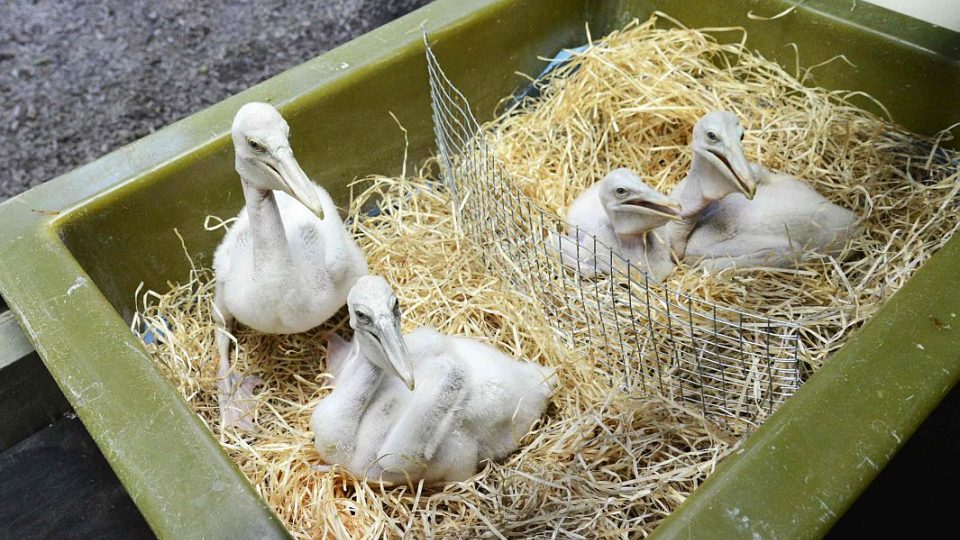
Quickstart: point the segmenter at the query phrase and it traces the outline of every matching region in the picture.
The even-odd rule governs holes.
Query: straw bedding
[[[208,269],[194,267],[189,280],[161,293],[141,294],[135,328],[151,327],[158,338],[147,346],[162,370],[221,441],[224,448],[297,537],[621,537],[647,533],[707,476],[738,440],[733,432],[667,400],[614,393],[582,351],[557,345],[537,304],[513,291],[484,253],[457,231],[448,197],[427,166],[416,175],[396,178],[370,177],[350,207],[352,228],[375,273],[383,274],[394,287],[404,308],[405,331],[423,325],[482,339],[513,355],[558,368],[560,385],[543,420],[522,442],[522,449],[501,464],[486,463],[475,478],[440,489],[368,486],[341,470],[321,471],[308,425],[312,408],[328,391],[331,380],[324,375],[325,335],[348,332],[343,315],[309,334],[270,337],[238,327],[236,370],[263,377],[255,434],[221,431],[216,406],[216,350],[211,308],[214,278]],[[707,34],[688,29],[657,30],[650,21],[612,34],[553,77],[538,100],[528,102],[486,127],[498,154],[531,197],[558,213],[585,187],[616,166],[632,166],[662,190],[681,179],[690,161],[686,148],[691,127],[703,112],[723,108],[738,112],[747,131],[747,157],[810,181],[821,193],[861,215],[865,229],[842,260],[811,261],[794,270],[739,270],[709,277],[694,268],[680,268],[670,281],[685,291],[802,323],[807,360],[814,369],[957,229],[957,177],[952,154],[936,150],[936,142],[913,136],[853,106],[850,95],[807,88],[779,67],[736,45],[719,45]],[[374,217],[360,212],[373,204],[385,210]]]
[[[709,34],[689,29],[658,30],[653,19],[608,36],[547,79],[540,98],[523,103],[487,128],[496,154],[528,195],[559,215],[581,191],[618,166],[638,170],[647,182],[666,194],[686,175],[690,162],[689,142],[695,122],[711,109],[736,112],[745,130],[744,150],[749,160],[805,180],[828,199],[855,212],[863,229],[843,256],[809,261],[794,269],[738,269],[711,275],[695,268],[680,268],[665,282],[671,288],[775,318],[800,323],[805,362],[814,369],[842,344],[842,339],[868,319],[905,280],[954,234],[958,226],[958,154],[938,147],[939,140],[916,136],[854,105],[870,98],[859,93],[805,87],[803,81],[816,72],[816,67],[791,75],[777,64],[748,51],[742,44],[720,44]]]

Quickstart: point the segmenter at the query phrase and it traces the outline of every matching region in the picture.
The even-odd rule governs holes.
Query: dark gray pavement
[[[422,5],[429,0],[331,0],[316,2],[299,2],[283,0],[176,0],[165,2],[110,0],[1,0],[0,5],[0,186],[1,201],[132,141],[379,26]]]

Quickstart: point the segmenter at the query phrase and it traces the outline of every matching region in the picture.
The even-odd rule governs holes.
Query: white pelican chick
[[[230,339],[225,332],[230,330],[234,319],[260,332],[278,334],[301,333],[322,324],[344,305],[350,288],[368,271],[365,258],[341,220],[337,207],[326,191],[310,181],[295,159],[289,143],[289,126],[273,106],[263,103],[247,103],[237,112],[232,127],[236,170],[240,177],[246,204],[215,253],[213,265],[216,278],[215,317],[223,331],[218,331],[220,409],[224,426],[252,429],[253,390],[261,381],[255,377],[242,377],[230,369]]]
[[[832,203],[803,181],[789,175],[771,173],[755,163],[750,165],[758,181],[756,195],[749,202],[741,193],[733,193],[714,203],[704,211],[687,242],[684,260],[713,271],[731,267],[787,267],[820,254],[836,256],[859,230],[853,212]]]
[[[402,337],[400,327],[401,314],[398,299],[382,276],[361,277],[347,299],[354,339],[349,343],[333,335],[328,342],[327,370],[334,376],[334,390],[319,402],[310,420],[320,456],[329,464],[338,464],[359,478],[375,482],[402,483],[463,481],[476,473],[479,461],[501,459],[517,449],[518,443],[544,411],[557,379],[551,370],[538,364],[518,361],[481,342],[466,338],[442,335],[432,328],[420,328]]]
[[[618,167],[578,196],[567,211],[568,235],[559,238],[562,263],[579,270],[585,276],[611,272],[611,263],[616,264],[610,249],[621,257],[646,270],[658,280],[673,268],[668,245],[655,230],[670,221],[680,219],[681,205],[650,187],[632,170]]]
[[[754,169],[746,159],[742,146],[744,132],[735,114],[724,111],[714,111],[703,116],[695,125],[693,131],[691,165],[688,174],[672,191],[671,197],[682,205],[681,219],[667,224],[663,229],[675,260],[683,260],[688,249],[687,245],[691,235],[714,204],[735,194],[745,201],[754,199],[757,187]]]

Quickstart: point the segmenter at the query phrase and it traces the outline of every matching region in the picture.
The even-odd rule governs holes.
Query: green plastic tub
[[[291,124],[293,146],[305,171],[344,202],[346,183],[361,175],[399,173],[405,143],[388,112],[393,112],[409,132],[411,166],[433,152],[433,138],[420,25],[429,32],[440,62],[483,120],[490,118],[498,101],[527,83],[515,72],[538,73],[544,63],[536,58],[582,42],[586,22],[596,37],[660,9],[690,27],[744,26],[749,32],[748,45],[788,66],[794,66],[796,42],[804,65],[814,65],[842,52],[857,68],[836,62],[818,69],[814,84],[867,91],[886,105],[897,122],[921,133],[933,133],[960,119],[960,41],[957,34],[862,3],[810,0],[788,15],[772,21],[749,20],[747,13],[775,15],[791,4],[780,1],[649,0],[528,2],[442,0],[0,205],[0,289],[29,339],[157,535],[166,538],[268,538],[288,536],[281,523],[226,456],[214,438],[160,374],[129,327],[137,284],[156,289],[186,277],[189,267],[173,228],[181,233],[195,260],[208,266],[219,236],[203,229],[204,216],[233,214],[242,206],[242,191],[234,172],[229,127],[234,112],[248,100],[276,103]],[[954,239],[924,266],[848,344],[731,457],[656,531],[659,537],[813,537],[826,532],[960,377],[960,289],[955,278],[960,264],[960,240]]]

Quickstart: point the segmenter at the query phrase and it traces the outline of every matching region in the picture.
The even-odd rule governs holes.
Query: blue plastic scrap
[[[534,98],[539,97],[543,83],[543,79],[549,74],[559,68],[568,63],[577,55],[587,50],[590,46],[588,44],[573,48],[567,48],[563,49],[556,54],[533,82],[515,95],[513,99],[513,105],[517,104],[528,98]],[[577,70],[575,69],[570,71],[570,75]]]
[[[588,49],[590,45],[588,44],[573,48],[563,49],[558,53],[554,57],[538,77],[538,80],[543,78],[548,74],[558,68],[570,61],[575,56],[573,55],[582,53]]]
[[[142,335],[142,339],[145,344],[150,344],[162,342],[171,329],[170,325],[166,318],[161,316],[164,326],[163,328],[158,328],[148,323],[144,324],[144,329]]]

